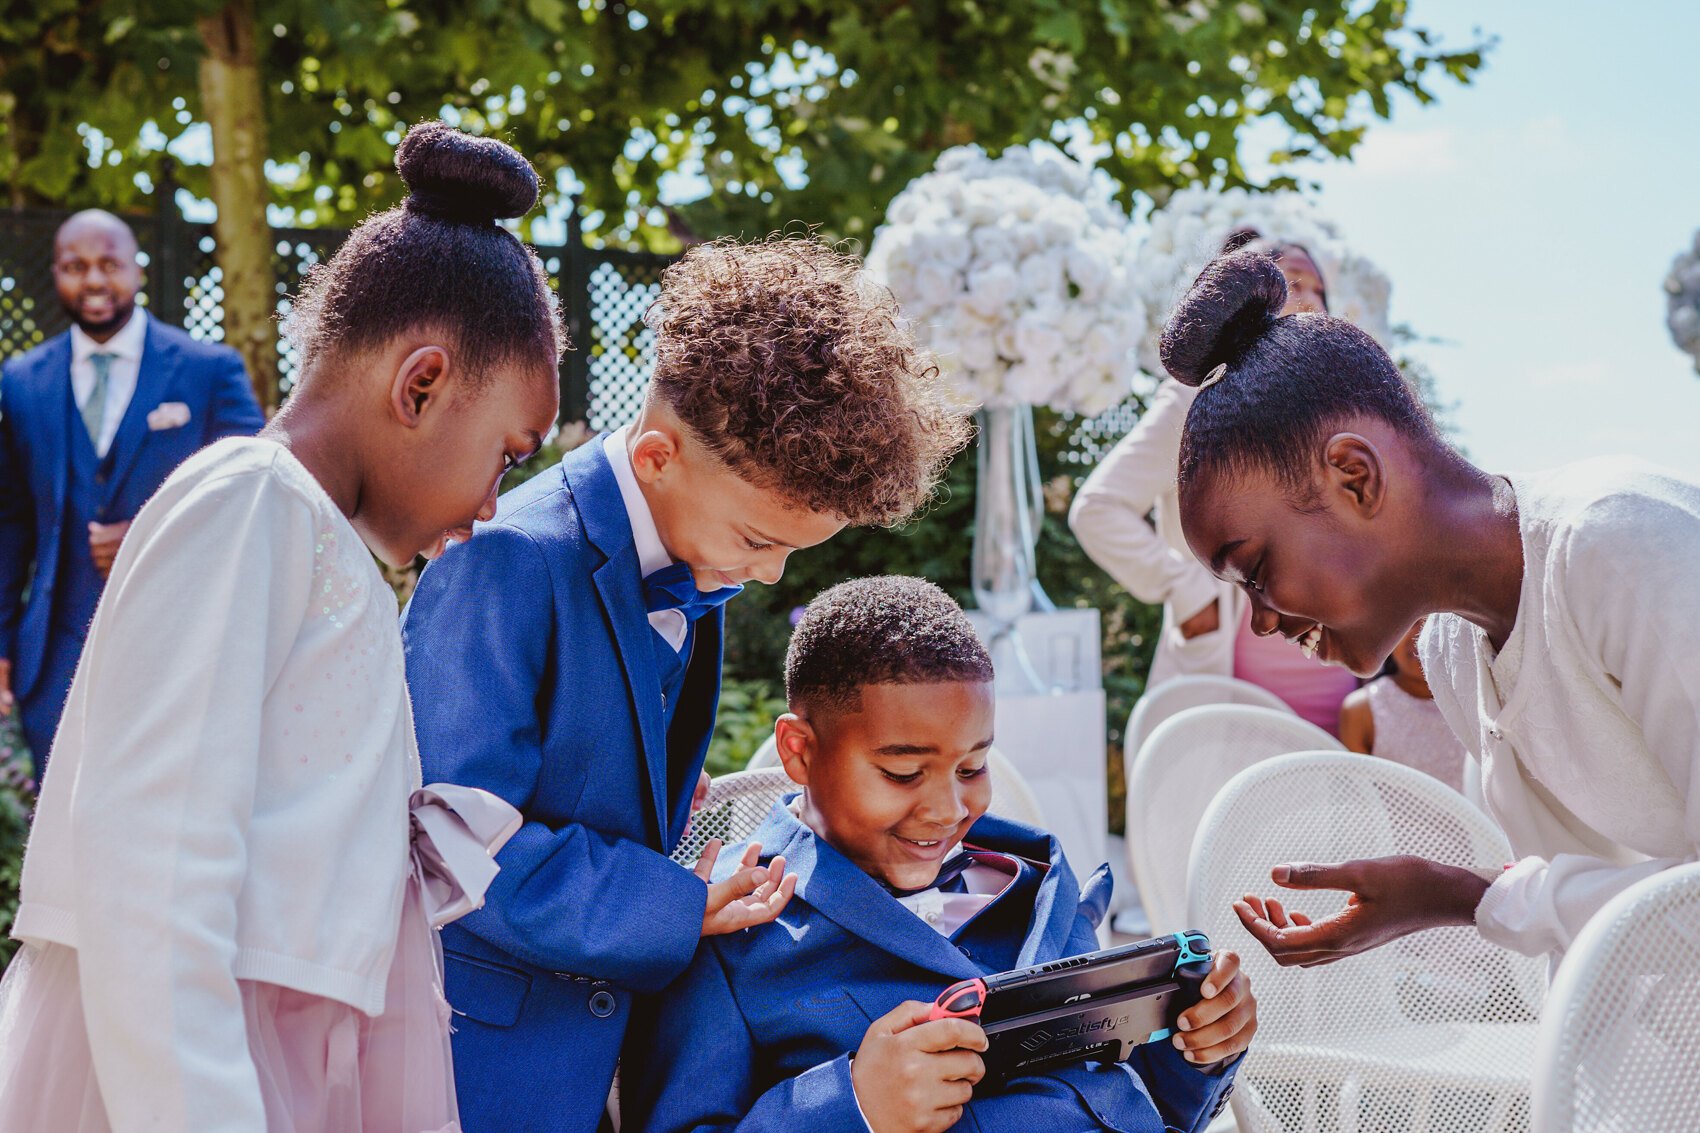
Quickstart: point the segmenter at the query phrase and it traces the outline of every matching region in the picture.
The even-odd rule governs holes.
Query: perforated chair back
[[[1234,1107],[1242,1133],[1521,1133],[1529,1128],[1530,1093],[1538,1015],[1544,994],[1545,964],[1488,944],[1472,926],[1431,930],[1338,962],[1310,968],[1281,968],[1241,925],[1231,906],[1243,894],[1278,895],[1289,910],[1320,918],[1343,907],[1343,893],[1277,889],[1268,878],[1271,866],[1289,861],[1333,862],[1406,853],[1485,872],[1500,869],[1511,855],[1504,836],[1485,815],[1436,779],[1391,761],[1322,750],[1276,756],[1237,775],[1212,801],[1193,841],[1186,919],[1210,935],[1213,945],[1238,951],[1259,1000],[1259,1033],[1238,1075]]]
[[[761,826],[777,800],[798,788],[782,768],[769,767],[745,770],[713,779],[703,806],[694,816],[686,833],[670,856],[682,865],[694,865],[710,839],[718,838],[728,845],[746,840]]]
[[[1124,759],[1130,761],[1153,731],[1166,720],[1186,709],[1214,704],[1239,704],[1266,708],[1291,713],[1291,709],[1277,695],[1247,681],[1221,675],[1189,675],[1172,678],[1146,690],[1134,707],[1124,734]]]
[[[1295,751],[1338,748],[1338,743],[1325,732],[1290,712],[1255,706],[1217,704],[1185,709],[1158,726],[1137,754],[1128,776],[1125,832],[1130,870],[1154,932],[1175,932],[1192,926],[1184,923],[1188,859],[1198,823],[1216,792],[1239,772],[1269,757]]]
[[[1700,1130],[1700,865],[1691,864],[1667,870],[1621,893],[1590,920],[1565,955],[1552,988],[1536,1058],[1534,1133],[1615,1133],[1619,1131]]]

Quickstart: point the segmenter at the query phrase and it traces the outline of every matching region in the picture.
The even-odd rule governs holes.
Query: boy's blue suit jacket
[[[61,524],[70,509],[72,431],[85,429],[71,391],[72,338],[68,330],[19,357],[8,359],[0,371],[0,657],[13,661],[12,690],[20,699],[30,696],[40,680],[61,680],[68,689],[75,660],[61,672],[44,671],[56,600],[62,616],[75,610],[85,628],[99,598],[98,587],[87,593],[60,593],[59,578],[66,573],[60,554],[67,542]],[[100,499],[81,501],[77,511],[107,523],[130,520],[177,466],[202,447],[226,436],[254,434],[265,422],[239,355],[228,347],[196,340],[183,331],[149,317],[135,389],[110,450]],[[190,410],[189,422],[173,429],[149,430],[147,418],[161,403],[182,402]],[[69,541],[70,553],[88,555],[86,532]]]
[[[460,1110],[468,1131],[593,1131],[605,1105],[634,993],[659,991],[683,971],[696,951],[706,904],[706,884],[664,855],[682,836],[719,696],[723,610],[697,620],[692,653],[673,721],[675,761],[669,791],[668,742],[652,629],[643,603],[641,569],[619,487],[598,440],[500,498],[497,517],[425,569],[403,618],[405,653],[426,782],[441,780],[488,789],[522,810],[525,824],[496,857],[500,870],[482,908],[443,930],[447,997],[456,1014],[453,1042]]]
[[[850,1061],[871,1022],[907,1000],[929,1002],[954,981],[992,973],[959,947],[974,921],[947,940],[778,804],[751,840],[761,843],[763,860],[782,853],[799,879],[795,895],[776,923],[706,940],[690,968],[635,1028],[621,1074],[626,1128],[647,1133],[736,1130],[740,1133],[867,1133],[851,1087]],[[970,1102],[958,1129],[1015,1133],[1108,1129],[1134,1133],[1203,1130],[1230,1094],[1234,1068],[1208,1073],[1192,1067],[1167,1042],[1141,1047],[1131,1066],[1083,1066],[1010,1082],[1002,1092]],[[1054,837],[1033,828],[989,816],[974,825],[967,840],[975,846],[1049,864],[1029,898],[1032,914],[1005,922],[1026,925],[1015,966],[1025,966],[1097,949],[1093,928],[1108,900],[1108,872],[1101,869],[1088,884],[1084,899]]]

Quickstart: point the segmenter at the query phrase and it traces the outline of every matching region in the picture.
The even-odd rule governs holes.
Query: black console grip
[[[1208,958],[1177,966],[1173,976],[1180,988],[1172,1001],[1173,1011],[1171,1026],[1176,1034],[1184,1033],[1179,1029],[1178,1020],[1180,1014],[1203,998],[1202,985],[1214,968],[1213,959]],[[1226,1061],[1209,1064],[1194,1064],[1201,1072],[1212,1073],[1224,1065]]]
[[[1176,1016],[1202,999],[1202,985],[1206,978],[1213,970],[1213,959],[1208,958],[1177,966],[1174,972],[1174,978],[1181,987],[1174,1000],[1174,1012]]]

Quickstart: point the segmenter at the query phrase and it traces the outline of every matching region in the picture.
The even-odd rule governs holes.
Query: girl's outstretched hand
[[[718,883],[708,882],[723,844],[720,839],[710,839],[692,872],[708,883],[708,898],[703,921],[702,936],[719,935],[770,922],[780,915],[795,890],[797,878],[795,874],[786,874],[784,856],[776,856],[767,867],[759,866],[760,844],[752,843],[744,850],[738,872]]]
[[[1289,913],[1278,899],[1247,895],[1233,906],[1244,926],[1282,966],[1314,966],[1364,952],[1411,933],[1433,927],[1474,924],[1474,911],[1490,882],[1472,871],[1412,856],[1355,860],[1333,865],[1294,863],[1274,867],[1271,880],[1288,889],[1338,889],[1349,893],[1344,908],[1317,921],[1299,912]]]

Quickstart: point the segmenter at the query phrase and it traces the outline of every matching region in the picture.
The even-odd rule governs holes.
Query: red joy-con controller
[[[929,1021],[953,1018],[959,1018],[978,1021],[988,993],[985,981],[980,978],[971,978],[952,985],[941,993],[930,1010]]]

